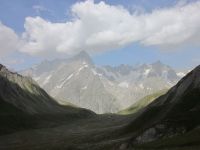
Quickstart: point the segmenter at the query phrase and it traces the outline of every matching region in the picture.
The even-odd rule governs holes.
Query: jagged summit
[[[5,75],[6,74],[8,76],[15,74],[15,75],[20,76],[22,75],[20,75],[15,72],[11,71],[5,66],[1,64],[0,65],[0,75],[4,74]]]
[[[1,63],[0,65],[0,70],[4,67]]]
[[[62,104],[67,101],[77,106],[78,106],[90,109],[98,113],[111,112],[115,112],[119,109],[124,109],[128,107],[143,97],[158,91],[162,89],[167,89],[176,84],[179,79],[176,74],[175,70],[160,62],[157,62],[158,65],[147,64],[135,66],[130,65],[108,66],[96,66],[92,61],[89,55],[86,51],[82,51],[72,57],[68,59],[51,61],[38,65],[32,69],[27,70],[21,74],[27,75],[27,74],[37,81],[37,83],[54,97],[60,100]]]
[[[26,71],[24,75],[32,75],[33,79],[53,97],[55,97],[58,102],[63,105],[67,105],[70,103],[80,107],[89,109],[94,111],[98,113],[113,112],[117,112],[119,106],[116,104],[114,96],[106,90],[104,85],[101,80],[101,74],[97,72],[97,71],[89,55],[85,51],[81,51],[80,53],[67,60],[59,61],[53,61],[43,64],[41,64],[32,69]]]
[[[155,64],[160,65],[165,65],[159,60],[156,61],[151,64],[154,64],[157,65]]]
[[[85,51],[83,50],[81,51],[76,55],[84,57],[89,57],[89,54]]]
[[[161,68],[165,67],[169,68],[169,66],[165,64],[159,60],[154,62],[151,64],[154,68]]]
[[[0,71],[3,71],[8,69],[4,66],[5,65],[0,64]]]
[[[85,51],[82,51],[80,52],[76,55],[73,57],[72,56],[72,60],[79,60],[84,61],[90,64],[93,64],[93,62],[89,54]]]

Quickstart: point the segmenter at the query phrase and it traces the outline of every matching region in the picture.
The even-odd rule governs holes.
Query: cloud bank
[[[10,28],[4,25],[0,22],[0,58],[5,57],[3,56],[7,55],[12,52],[18,49],[19,40],[18,37],[14,31]]]
[[[21,38],[20,51],[33,55],[37,55],[47,57],[56,57],[60,55],[72,55],[82,50],[92,53],[100,53],[122,47],[132,43],[139,43],[146,46],[175,47],[182,45],[199,45],[200,37],[200,0],[192,3],[177,4],[175,7],[158,9],[149,12],[139,13],[132,13],[122,6],[110,5],[103,2],[95,3],[91,0],[86,1],[75,3],[71,8],[72,17],[71,20],[64,23],[54,23],[39,17],[27,17],[24,24],[25,30]],[[3,34],[13,34],[9,29],[8,33]],[[2,41],[2,38],[0,42],[5,43],[8,39]],[[5,48],[6,49],[12,49],[11,47]]]

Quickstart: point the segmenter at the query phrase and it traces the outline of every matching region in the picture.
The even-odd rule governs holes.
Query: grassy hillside
[[[139,100],[131,106],[125,109],[120,111],[118,114],[120,114],[125,115],[134,113],[143,108],[155,100],[155,99],[164,94],[169,90],[165,89],[160,91],[159,91],[153,94],[145,96],[145,97]]]
[[[72,106],[61,106],[41,88],[40,89],[39,85],[30,78],[22,76],[16,73],[10,71],[2,65],[0,65],[0,122],[1,120],[0,127],[0,135],[26,130],[30,130],[34,129],[54,127],[56,126],[65,124],[74,120],[85,118],[95,115],[94,113],[88,110],[80,108],[76,108]]]
[[[192,72],[182,79],[177,85],[170,89],[167,93],[153,101],[147,98],[143,100],[141,104],[138,104],[136,108],[141,110],[129,115],[116,115],[112,114],[96,115],[88,115],[92,114],[86,110],[66,107],[66,110],[64,114],[47,114],[39,113],[31,115],[26,112],[18,110],[20,109],[9,103],[5,102],[5,97],[1,97],[5,91],[0,93],[0,119],[2,122],[0,125],[1,132],[3,133],[5,129],[13,132],[7,132],[0,135],[0,149],[3,150],[196,150],[200,149],[200,129],[199,131],[200,120],[199,116],[200,110],[200,77],[200,66],[193,72]],[[17,90],[19,96],[24,96],[31,93],[22,92],[21,90]],[[158,92],[156,96],[162,95]],[[18,96],[16,101],[20,101]],[[11,83],[11,87],[15,87]],[[19,89],[16,87],[13,89]],[[18,130],[12,130],[18,128]]]

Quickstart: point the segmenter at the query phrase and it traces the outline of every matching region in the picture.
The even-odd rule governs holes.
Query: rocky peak
[[[164,64],[159,60],[153,63],[151,64],[154,66],[163,66]]]
[[[9,71],[4,65],[0,64],[0,73],[3,74],[13,74],[13,72]]]
[[[0,64],[0,71],[7,69],[6,68],[4,65]]]
[[[84,61],[90,64],[93,64],[93,62],[89,54],[85,51],[82,51],[76,55],[71,59],[76,60]]]

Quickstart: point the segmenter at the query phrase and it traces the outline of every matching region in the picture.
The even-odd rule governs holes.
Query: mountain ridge
[[[130,106],[138,100],[147,95],[154,93],[159,90],[169,88],[175,84],[180,78],[172,68],[164,64],[159,61],[151,64],[145,64],[137,66],[123,65],[118,66],[114,67],[110,66],[102,66],[100,67],[95,65],[89,55],[85,51],[81,51],[80,53],[71,58],[53,61],[42,63],[38,65],[33,68],[20,72],[24,75],[29,75],[39,83],[41,87],[45,89],[51,96],[57,99],[60,103],[64,104],[65,101],[73,104],[77,106],[89,109],[98,113],[115,113]]]
[[[0,92],[0,96],[1,100],[7,102],[24,111],[29,114],[46,113],[66,113],[65,107],[64,107],[60,105],[39,86],[32,78],[28,77],[24,77],[18,73],[9,71],[6,67],[1,64],[0,65],[0,88],[2,89]]]
[[[172,144],[176,142],[176,138],[172,143],[167,142],[165,143],[164,141],[173,137],[177,137],[179,140],[182,135],[186,135],[194,130],[199,126],[200,122],[197,115],[200,111],[200,103],[199,99],[200,95],[200,66],[197,66],[194,70],[189,73],[184,77],[173,87],[165,94],[161,96],[155,100],[149,105],[145,108],[136,113],[137,118],[129,125],[128,130],[136,133],[135,134],[132,139],[131,142],[134,147],[140,147],[141,149],[145,149],[145,147],[154,148],[159,148],[168,147]],[[188,138],[188,142],[185,141],[185,144],[194,140],[193,138],[189,139],[187,136],[184,138]],[[142,125],[138,131],[133,131],[136,129],[138,124]],[[148,116],[148,122],[146,121]],[[158,142],[164,142],[163,144]]]
[[[199,129],[200,121],[199,117],[200,109],[200,66],[199,66],[189,73],[174,86],[165,94],[156,99],[152,103],[133,114],[124,116],[111,114],[97,115],[92,114],[86,110],[82,111],[75,109],[75,112],[68,111],[64,116],[62,114],[56,115],[52,114],[45,117],[40,116],[35,118],[31,117],[28,112],[23,113],[1,98],[7,93],[5,92],[0,93],[0,117],[1,121],[0,128],[1,133],[0,140],[0,148],[12,150],[42,150],[46,149],[53,150],[74,149],[83,150],[100,150],[104,149],[109,150],[143,150],[152,149],[167,150],[165,149],[173,150],[200,149],[200,127]],[[2,79],[0,78],[0,85],[1,91],[9,89],[2,85]],[[20,103],[20,95],[27,96],[18,92],[17,99],[17,103]],[[11,97],[16,91],[9,90]],[[0,77],[2,77],[2,72],[0,72]],[[31,101],[31,99],[27,99],[27,101]],[[20,87],[21,86],[19,81],[18,83]]]

